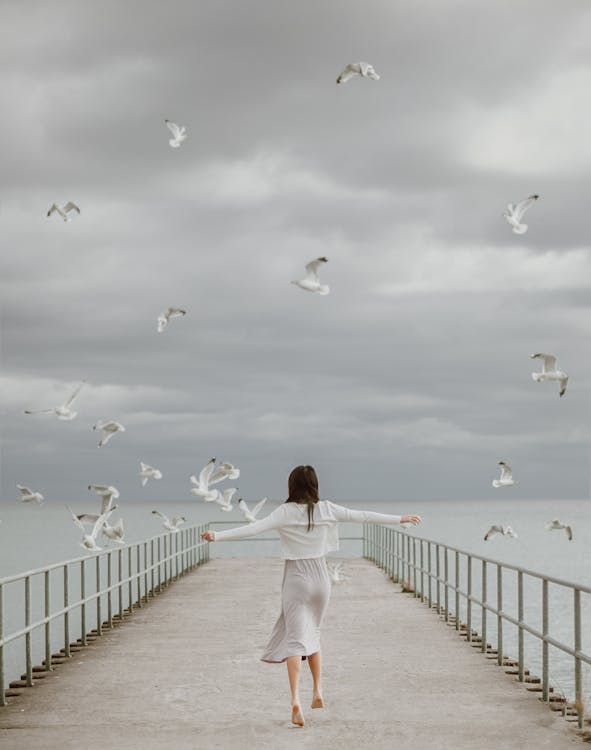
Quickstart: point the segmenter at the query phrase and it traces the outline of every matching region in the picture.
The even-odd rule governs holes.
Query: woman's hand
[[[409,524],[416,525],[420,524],[422,520],[420,516],[416,515],[407,515],[401,517],[400,524]]]
[[[206,531],[201,534],[201,538],[209,542],[211,542],[215,541],[215,534],[213,531],[207,530],[209,531]]]

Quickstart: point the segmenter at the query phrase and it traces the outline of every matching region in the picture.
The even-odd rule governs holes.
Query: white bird
[[[183,316],[186,314],[186,311],[182,309],[169,307],[159,314],[157,321],[157,332],[163,332],[167,326],[170,319]]]
[[[240,470],[230,463],[226,462],[221,462],[209,478],[209,485],[215,484],[225,480],[226,479],[237,479],[240,475]]]
[[[569,541],[572,541],[573,535],[571,526],[566,524],[562,522],[558,519],[554,519],[554,520],[546,524],[546,530],[552,531],[553,530],[565,530],[566,534]]]
[[[103,525],[102,529],[102,533],[108,538],[120,544],[124,544],[124,525],[123,520],[121,517],[116,524],[112,525],[106,522]]]
[[[25,410],[25,414],[52,413],[56,415],[59,420],[66,421],[71,421],[77,416],[78,412],[74,411],[70,408],[72,404],[77,397],[86,382],[82,380],[82,383],[77,387],[75,389],[67,400],[63,404],[49,409],[39,410]]]
[[[70,221],[70,217],[68,217],[68,213],[73,210],[80,214],[80,210],[77,205],[70,201],[71,202],[66,203],[63,207],[55,203],[51,206],[47,213],[47,217],[50,217],[56,211],[63,219],[66,222]]]
[[[237,490],[237,488],[227,488],[221,493],[218,491],[216,491],[217,495],[214,501],[219,505],[221,510],[228,512],[233,509],[231,502],[233,496]]]
[[[557,359],[554,355],[542,353],[531,354],[532,359],[539,358],[543,360],[542,372],[532,373],[532,379],[537,382],[542,382],[546,380],[560,382],[560,387],[559,396],[561,397],[565,394],[569,378],[567,373],[559,369],[557,365]]]
[[[246,520],[250,523],[254,522],[258,514],[267,500],[267,498],[265,497],[254,505],[255,506],[251,510],[245,501],[241,497],[238,501],[238,505],[244,516]]]
[[[97,445],[100,447],[104,446],[114,435],[120,432],[125,432],[125,427],[119,422],[112,420],[102,420],[93,426],[93,430],[99,430],[103,432],[103,436]]]
[[[80,546],[81,546],[88,551],[97,552],[103,549],[97,545],[97,537],[103,526],[106,521],[113,512],[113,508],[101,514],[94,524],[91,532],[87,535],[84,525],[68,505],[66,505],[72,516],[73,522],[83,531],[83,537]]]
[[[153,467],[142,462],[140,462],[140,469],[139,476],[142,477],[141,482],[143,487],[146,485],[149,479],[159,480],[163,477],[161,471]]]
[[[40,505],[43,501],[44,497],[41,493],[32,491],[32,490],[24,486],[17,484],[16,487],[20,491],[21,496],[17,501],[25,503],[35,502]]]
[[[492,525],[483,538],[485,542],[498,534],[512,538],[518,538],[517,532],[516,534],[510,525],[505,526],[499,525]]]
[[[169,140],[169,143],[172,148],[176,148],[180,147],[181,143],[186,139],[187,135],[185,126],[179,126],[175,123],[165,118],[165,122],[173,137],[173,138]]]
[[[534,194],[516,204],[508,203],[507,210],[503,215],[506,220],[511,227],[513,232],[520,235],[526,233],[528,228],[528,224],[522,223],[522,219],[527,210],[539,199],[539,195]]]
[[[351,63],[347,64],[344,70],[340,74],[336,80],[337,84],[345,83],[352,78],[358,75],[362,77],[367,77],[377,81],[381,78],[376,72],[374,68],[370,63],[364,62],[359,62],[355,63]]]
[[[518,483],[513,479],[512,471],[511,467],[504,461],[499,461],[498,464],[501,468],[501,474],[500,478],[492,481],[492,485],[496,488],[512,486]]]
[[[112,503],[107,504],[103,501],[101,513],[93,514],[88,513],[76,514],[76,516],[81,523],[88,523],[94,525],[99,518],[102,514],[108,511],[115,511],[119,506]]]
[[[218,490],[209,490],[209,482],[214,470],[216,458],[212,458],[201,471],[198,480],[193,474],[190,478],[191,483],[195,485],[190,491],[193,494],[201,498],[207,502],[212,502],[216,500],[219,495]]]
[[[165,520],[163,526],[170,531],[175,533],[179,531],[179,526],[186,521],[186,517],[174,517],[170,520],[166,515],[154,509],[151,513]]]
[[[331,583],[336,584],[343,582],[349,578],[343,571],[343,563],[340,562],[336,563],[331,563],[327,563],[327,568]]]
[[[102,500],[100,513],[103,513],[112,506],[114,500],[119,498],[120,494],[117,488],[113,486],[90,484],[92,485],[88,485],[88,490],[93,491],[99,495]]]
[[[320,284],[320,281],[318,275],[318,268],[329,260],[325,257],[320,257],[310,262],[305,266],[306,272],[305,279],[292,281],[291,283],[306,291],[313,292],[323,295],[328,295],[330,290],[329,286]]]

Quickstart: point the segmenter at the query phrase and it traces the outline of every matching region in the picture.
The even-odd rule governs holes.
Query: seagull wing
[[[34,494],[30,488],[17,484],[16,486],[19,490],[23,496],[30,495]]]
[[[511,480],[512,478],[512,471],[511,467],[507,464],[503,462],[501,465],[501,480]]]
[[[336,80],[337,84],[345,83],[353,77],[360,74],[359,66],[357,66],[354,64],[348,64],[345,68],[340,74]]]
[[[531,358],[539,358],[543,360],[543,368],[542,372],[549,372],[553,371],[557,369],[557,359],[554,355],[543,353],[537,353],[532,355],[531,354]]]
[[[178,139],[182,134],[180,129],[178,125],[175,123],[165,119],[165,123],[175,139]]]
[[[171,525],[177,527],[186,520],[185,517],[173,517],[171,520]]]
[[[223,491],[222,496],[222,500],[221,504],[226,505],[230,505],[232,498],[236,492],[238,488],[228,488]]]
[[[96,521],[90,534],[91,537],[96,541],[99,532],[102,528],[105,522],[114,511],[114,507],[105,512],[100,515]]]
[[[65,403],[64,405],[65,407],[69,407],[73,402],[76,398],[84,386],[85,385],[85,381],[81,381],[83,382],[74,390],[69,398]]]
[[[86,534],[86,530],[82,522],[75,513],[74,513],[69,505],[65,505],[70,512],[72,517],[72,519],[77,526]]]
[[[533,195],[517,203],[514,207],[514,217],[520,222],[527,210],[538,200],[539,196],[537,195]]]
[[[501,527],[497,525],[494,525],[489,528],[484,538],[485,541],[500,533],[502,533],[502,527]]]
[[[214,470],[215,466],[215,458],[212,458],[201,471],[199,475],[199,486],[202,488],[207,488],[212,474]]]
[[[246,518],[248,514],[252,514],[251,513],[250,509],[247,503],[242,498],[238,500],[238,505]]]
[[[68,212],[72,210],[74,210],[79,214],[80,214],[80,210],[78,206],[74,203],[70,201],[64,206],[64,212]]]
[[[305,266],[306,272],[306,280],[314,281],[315,282],[319,282],[318,271],[321,265],[322,265],[328,261],[325,257],[321,257],[314,260],[310,262]]]
[[[571,541],[573,537],[572,527],[570,526],[566,526],[565,529],[565,531],[567,535],[568,540]]]
[[[153,510],[152,513],[153,514],[157,516],[167,522],[169,521],[168,517],[159,511],[155,510]]]
[[[256,517],[268,499],[265,497],[257,503],[255,505],[252,510],[252,515]]]

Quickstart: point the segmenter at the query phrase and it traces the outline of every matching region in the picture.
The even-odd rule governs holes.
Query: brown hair
[[[313,467],[308,465],[302,465],[294,468],[290,474],[288,481],[288,486],[289,496],[285,502],[295,502],[301,504],[307,504],[308,522],[307,532],[313,527],[313,521],[314,505],[319,501],[318,488],[318,480],[317,475]]]

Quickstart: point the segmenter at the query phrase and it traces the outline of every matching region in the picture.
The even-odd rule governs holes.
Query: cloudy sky
[[[213,455],[241,467],[240,490],[245,497],[285,497],[285,479],[293,466],[306,461],[318,467],[323,497],[345,500],[495,498],[491,482],[501,458],[512,462],[519,483],[514,498],[588,498],[591,418],[591,138],[591,8],[586,0],[542,0],[294,1],[15,2],[0,5],[1,149],[0,237],[2,248],[2,500],[13,503],[18,481],[57,501],[85,497],[88,482],[115,483],[129,500],[190,500],[188,478]],[[557,384],[532,382],[531,352],[552,351],[571,376],[567,395],[559,400]],[[328,256],[322,279],[332,287],[328,297],[308,294],[291,285],[310,258]],[[505,206],[535,192],[542,197],[527,215],[528,234],[515,236],[501,216]],[[60,422],[48,415],[25,416],[22,411],[59,404],[85,378],[75,422]],[[346,62],[371,61],[382,78],[334,84]],[[99,418],[118,418],[128,429],[100,450],[92,426]],[[83,212],[69,223],[44,216],[51,203],[75,200]],[[155,318],[167,306],[185,307],[188,315],[157,335]],[[142,491],[137,475],[140,459],[159,467],[165,478]],[[165,117],[187,126],[188,138],[179,150],[169,148]]]

